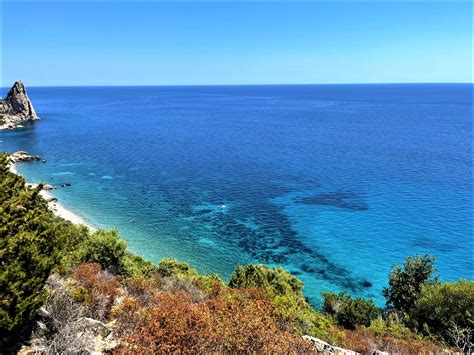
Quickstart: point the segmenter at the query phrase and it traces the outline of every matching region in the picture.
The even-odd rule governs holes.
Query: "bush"
[[[422,287],[420,297],[411,315],[414,321],[416,321],[418,329],[426,334],[435,334],[441,337],[447,341],[452,345],[456,345],[453,342],[449,333],[454,329],[474,329],[474,282],[467,280],[460,280],[456,282],[447,282],[439,284],[426,285]]]
[[[271,268],[266,265],[258,265],[251,264],[244,266],[238,266],[232,275],[229,281],[229,287],[234,288],[262,288],[270,298],[275,308],[274,312],[284,319],[290,320],[294,326],[293,332],[300,335],[306,334],[320,338],[326,341],[334,341],[337,337],[337,331],[332,320],[328,317],[316,311],[309,305],[304,296],[303,291],[303,284],[299,279],[283,269],[279,267]]]
[[[311,349],[302,339],[291,334],[286,323],[280,321],[274,314],[271,302],[261,293],[249,290],[231,290],[221,289],[215,297],[199,303],[195,303],[187,292],[183,291],[158,293],[149,307],[143,307],[135,298],[127,298],[115,312],[118,327],[122,341],[119,347],[118,352],[184,352],[204,353],[211,352],[223,353],[230,352],[252,352],[265,353],[274,352],[281,353],[303,351],[307,352]]]
[[[70,243],[69,248],[66,249],[63,258],[64,261],[62,269],[67,273],[81,264],[86,263],[98,263],[104,268],[115,274],[127,277],[137,274],[149,274],[157,270],[156,266],[140,257],[130,254],[127,250],[127,246],[125,241],[121,240],[117,230],[101,230],[90,233],[88,229],[85,229],[86,232],[81,239],[75,243]]]
[[[366,300],[362,298],[358,298],[354,299],[349,295],[343,292],[338,294],[332,293],[323,293],[324,300],[323,311],[332,316],[336,319],[337,323],[347,329],[354,329],[359,325],[363,325],[367,327],[371,324],[372,319],[374,319],[379,315],[380,311],[375,305],[372,300]]]
[[[403,337],[399,338],[395,337],[387,327],[381,334],[374,331],[372,327],[368,328],[364,326],[357,326],[355,330],[346,330],[344,334],[344,339],[340,345],[344,347],[361,353],[372,354],[377,350],[395,354],[416,354],[439,353],[443,353],[444,349],[438,346],[430,341],[417,336],[408,330]],[[378,319],[382,322],[384,320]]]
[[[376,336],[380,338],[390,336],[396,339],[407,339],[411,338],[416,337],[412,330],[405,326],[405,324],[400,321],[389,315],[389,316],[385,318],[379,317],[373,320],[370,325],[370,329],[374,334]]]
[[[158,267],[151,262],[144,260],[142,257],[128,253],[126,253],[122,260],[122,276],[127,278],[134,276],[146,276],[148,277],[153,275],[158,272]]]
[[[211,293],[216,284],[223,285],[221,278],[219,276],[210,274],[206,275],[200,275],[195,269],[190,267],[188,263],[180,262],[174,259],[166,258],[160,261],[158,268],[158,273],[168,279],[168,284],[174,284],[178,287],[178,285],[188,285],[193,282],[197,287],[206,293]],[[171,285],[168,287],[173,288]]]
[[[284,295],[293,295],[304,298],[303,291],[303,283],[297,278],[286,271],[279,267],[271,268],[266,265],[258,265],[250,264],[245,266],[238,266],[232,275],[229,281],[229,286],[233,288],[243,288],[260,287],[267,291],[271,296]]]
[[[435,270],[434,263],[434,257],[427,255],[422,257],[418,256],[412,257],[407,257],[404,266],[396,265],[389,274],[389,287],[383,288],[383,294],[387,301],[386,302],[387,307],[392,308],[400,312],[409,314],[411,310],[415,305],[420,296],[422,286],[432,284],[438,284],[438,278],[434,278],[432,275]]]
[[[93,233],[90,237],[86,239],[82,246],[82,249],[80,253],[80,263],[98,263],[104,268],[115,274],[121,274],[124,270],[124,259],[127,247],[125,242],[120,239],[119,233],[115,230],[105,231],[107,230],[100,230]]]
[[[102,320],[106,320],[109,315],[115,299],[119,292],[120,283],[118,277],[111,275],[109,272],[102,270],[101,265],[96,263],[90,263],[86,264],[82,264],[74,270],[72,276],[76,283],[76,286],[73,292],[75,299],[83,303],[86,309],[88,316],[94,318]]]
[[[193,277],[197,277],[198,275],[197,271],[189,266],[189,264],[184,262],[180,262],[174,259],[170,258],[166,258],[161,260],[158,267],[158,271],[161,275],[165,277],[180,276]]]

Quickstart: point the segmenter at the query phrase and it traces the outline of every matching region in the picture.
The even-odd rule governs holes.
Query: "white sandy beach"
[[[89,224],[82,218],[70,210],[65,207],[59,202],[47,202],[50,209],[55,215],[71,222],[75,224],[81,224],[86,226],[93,231],[97,229]],[[48,191],[42,190],[39,194],[48,201],[53,198],[58,198]],[[17,170],[14,163],[9,166],[11,172],[15,174],[20,175]]]

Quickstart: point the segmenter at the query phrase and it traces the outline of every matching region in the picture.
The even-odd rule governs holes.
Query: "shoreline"
[[[97,229],[87,222],[81,217],[67,208],[58,201],[50,201],[50,199],[59,199],[48,191],[42,190],[39,194],[47,201],[49,209],[52,211],[55,216],[59,217],[78,225],[83,225],[87,227],[92,231],[96,231]],[[15,167],[15,163],[11,162],[9,166],[10,172],[17,175],[22,176]],[[26,183],[35,186],[35,184]]]

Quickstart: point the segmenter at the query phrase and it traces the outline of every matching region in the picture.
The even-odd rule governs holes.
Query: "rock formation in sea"
[[[24,151],[18,151],[10,155],[10,160],[14,163],[21,161],[38,161],[42,159],[39,156],[31,155]]]
[[[0,129],[7,129],[14,128],[24,121],[38,120],[39,119],[29,98],[28,98],[24,84],[20,81],[16,81],[4,99],[0,99]]]

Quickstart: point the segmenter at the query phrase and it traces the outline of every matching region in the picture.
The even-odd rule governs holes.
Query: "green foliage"
[[[111,272],[126,278],[133,276],[149,276],[158,270],[157,266],[150,262],[128,252],[126,243],[120,237],[118,231],[114,230],[100,230],[91,234],[86,227],[82,226],[71,236],[66,235],[65,239],[69,241],[63,256],[63,261],[62,270],[67,272],[83,263],[97,263]]]
[[[411,318],[416,322],[418,330],[431,333],[440,336],[449,342],[448,330],[454,325],[461,328],[467,328],[474,329],[474,281],[466,280],[460,280],[456,282],[447,282],[440,284],[429,284],[422,287],[420,297],[411,313]]]
[[[194,268],[191,268],[189,264],[184,262],[180,262],[174,259],[170,258],[166,258],[161,260],[158,267],[158,271],[161,276],[166,277],[173,279],[182,279],[192,281],[198,284],[200,288],[207,293],[210,293],[215,285],[223,286],[223,283],[220,277],[217,275],[210,274],[204,275],[199,274]]]
[[[57,232],[61,237],[61,261],[55,266],[54,271],[64,275],[68,273],[73,268],[77,266],[82,261],[80,260],[83,250],[85,241],[90,237],[91,232],[85,225],[76,225],[63,221],[65,222],[57,225]]]
[[[303,297],[303,283],[297,278],[281,268],[282,267],[271,268],[266,265],[258,265],[251,264],[244,266],[238,266],[232,275],[229,281],[229,286],[233,288],[242,288],[261,287],[270,294],[274,296],[281,295],[289,295]]]
[[[166,258],[161,260],[158,267],[158,271],[162,276],[167,277],[177,276],[194,277],[198,277],[198,272],[194,269],[190,267],[188,263],[178,261],[174,259],[170,258]]]
[[[141,257],[127,252],[124,256],[122,260],[123,271],[122,272],[122,276],[126,277],[139,276],[144,276],[148,277],[152,275],[158,271],[158,267],[150,261],[146,261]]]
[[[294,315],[291,319],[295,319],[296,325],[295,332],[300,335],[310,335],[324,340],[331,343],[336,342],[337,338],[336,336],[338,331],[333,319],[330,317],[313,309],[308,303],[304,304],[300,304],[299,307],[295,307]],[[278,304],[274,302],[278,310],[287,309],[278,307]]]
[[[404,267],[398,266],[393,269],[389,276],[389,287],[384,289],[383,293],[387,300],[387,306],[398,312],[401,316],[402,321],[409,327],[427,336],[436,336],[453,345],[452,337],[449,333],[453,328],[474,330],[474,281],[462,280],[452,283],[439,283],[438,278],[433,278],[434,266],[434,257],[426,255],[422,257],[407,258]]]
[[[435,284],[439,283],[438,278],[433,278],[432,274],[435,270],[434,263],[434,257],[429,255],[421,256],[412,257],[407,257],[404,266],[396,265],[389,274],[389,287],[383,288],[383,294],[386,299],[387,307],[392,308],[400,312],[409,314],[411,310],[415,305],[420,296],[421,290],[424,285]]]
[[[119,233],[115,230],[100,230],[93,233],[90,237],[85,240],[81,246],[80,255],[80,263],[98,263],[105,269],[109,270],[115,274],[121,274],[124,269],[124,259],[127,247],[125,242],[120,239]]]
[[[53,215],[47,206],[47,202],[40,196],[41,185],[35,188],[27,188],[23,178],[11,173],[8,168],[8,154],[0,154],[0,335],[0,345],[12,339],[12,334],[17,334],[26,323],[30,322],[45,299],[44,287],[47,279],[54,269],[65,274],[73,267],[83,262],[97,262],[116,273],[127,271],[134,272],[143,272],[149,265],[146,261],[140,262],[135,257],[126,258],[126,243],[120,240],[117,231],[100,231],[92,234],[85,226],[77,226]]]
[[[379,316],[371,322],[369,329],[373,331],[376,336],[381,338],[391,336],[395,338],[400,340],[413,338],[415,335],[412,331],[401,322],[396,319],[391,317],[385,318],[385,319]]]
[[[333,340],[332,335],[334,324],[331,318],[324,315],[316,311],[309,305],[304,296],[303,291],[303,284],[299,279],[280,267],[271,268],[266,265],[261,265],[249,264],[245,266],[238,266],[232,275],[229,281],[229,287],[234,288],[262,288],[272,298],[276,313],[284,319],[290,319],[296,323],[295,332],[300,335],[307,334],[330,341]]]
[[[60,261],[60,252],[62,243],[61,232],[69,227],[66,222],[54,217],[47,209],[46,203],[39,194],[42,186],[32,189],[25,188],[25,179],[8,171],[8,154],[0,154],[0,335],[0,344],[4,342],[26,322],[32,319],[44,299],[44,285],[52,269]]]
[[[358,298],[354,299],[349,295],[341,291],[339,294],[331,293],[323,293],[324,300],[324,304],[323,308],[324,312],[334,317],[338,324],[347,329],[355,329],[357,325],[363,325],[368,327],[373,319],[374,319],[380,314],[380,310],[377,308],[372,300],[366,300],[362,298]]]

